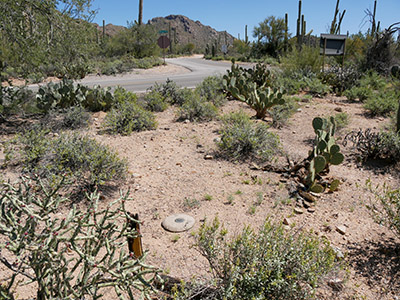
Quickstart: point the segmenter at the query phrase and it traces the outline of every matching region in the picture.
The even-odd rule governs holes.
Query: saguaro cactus
[[[140,25],[142,25],[143,15],[143,0],[139,0],[139,8],[138,23]]]

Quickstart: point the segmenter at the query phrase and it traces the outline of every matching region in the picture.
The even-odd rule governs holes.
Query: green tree
[[[148,24],[144,24],[140,25],[135,23],[128,23],[128,29],[122,31],[118,34],[112,38],[110,40],[107,46],[106,55],[111,56],[117,56],[129,54],[133,55],[136,58],[141,58],[153,56],[157,56],[159,53],[159,48],[157,45],[157,34],[156,30],[153,26]]]
[[[71,66],[83,63],[93,50],[95,43],[95,34],[94,27],[88,22],[94,14],[90,9],[91,0],[25,0],[21,1],[4,0],[0,2],[0,50],[8,49],[0,52],[0,65],[5,63],[9,66],[16,68],[17,73],[25,77],[29,74],[35,72],[43,72],[47,69],[61,69],[61,76],[77,77],[82,74],[65,74],[71,71]]]
[[[253,51],[256,56],[270,55],[276,58],[280,53],[284,46],[285,34],[285,20],[282,18],[277,18],[274,16],[270,16],[263,21],[259,23],[259,26],[256,26],[253,31],[253,37],[257,38]]]

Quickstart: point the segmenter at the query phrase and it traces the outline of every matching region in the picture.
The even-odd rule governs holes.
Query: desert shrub
[[[91,118],[90,114],[83,108],[79,106],[77,107],[72,107],[68,109],[64,112],[62,123],[63,128],[72,129],[76,129],[88,127],[90,122]]]
[[[24,171],[29,172],[33,172],[36,168],[43,157],[50,147],[51,141],[48,136],[49,130],[39,127],[35,127],[27,130],[25,132],[17,134],[14,138],[8,141],[4,144],[5,164],[8,165],[19,165],[23,166]]]
[[[383,92],[387,84],[384,78],[375,72],[370,71],[367,75],[363,76],[359,81],[357,85],[352,87],[352,88],[345,91],[344,94],[349,100],[354,100],[358,99],[362,102],[366,101],[374,96],[374,91],[377,91],[378,94]]]
[[[311,234],[303,233],[291,234],[284,229],[282,225],[274,224],[267,219],[258,231],[246,226],[240,234],[229,240],[227,236],[227,230],[220,223],[216,217],[211,224],[204,223],[195,236],[197,249],[208,261],[216,282],[216,288],[213,299],[312,299],[319,282],[330,272],[338,266],[335,253],[326,240],[321,240]]]
[[[133,292],[138,292],[147,299],[152,291],[150,284],[157,275],[157,269],[144,264],[146,255],[137,258],[129,251],[126,243],[127,239],[136,237],[137,233],[126,220],[134,221],[125,208],[125,203],[131,200],[128,194],[122,194],[118,200],[112,202],[103,209],[99,208],[99,194],[93,193],[87,195],[87,209],[78,209],[74,204],[66,215],[64,205],[70,200],[60,196],[64,182],[58,181],[48,188],[44,188],[45,184],[36,177],[22,179],[18,184],[0,184],[0,248],[2,252],[1,264],[9,273],[9,278],[2,280],[1,299],[14,291],[23,278],[24,283],[36,293],[36,299],[46,300],[55,299],[100,299],[108,286],[110,293],[113,288],[118,299],[133,299]]]
[[[350,89],[343,92],[344,96],[346,96],[348,100],[349,100],[353,101],[357,99],[362,102],[363,102],[373,96],[373,92],[371,88],[367,86],[355,86]]]
[[[211,102],[217,107],[219,107],[224,104],[226,99],[223,93],[223,84],[222,80],[223,80],[221,76],[210,76],[206,78],[196,87],[196,90],[202,98],[203,98],[207,101]]]
[[[343,129],[348,126],[350,122],[350,118],[349,115],[345,112],[340,112],[342,113],[338,113],[333,116],[335,121],[336,126],[336,130],[339,131]]]
[[[343,67],[337,66],[333,66],[328,69],[320,73],[321,80],[322,82],[331,86],[333,91],[337,94],[340,95],[346,90],[350,89],[358,84],[358,80],[359,80],[362,74],[356,67],[352,66],[347,66]]]
[[[271,160],[274,156],[280,152],[281,146],[278,136],[268,131],[268,126],[263,123],[255,123],[250,120],[249,116],[242,112],[238,112],[227,115],[222,118],[223,124],[222,128],[220,132],[221,137],[219,142],[217,142],[218,147],[222,156],[228,159],[241,160],[251,159],[264,161]]]
[[[112,108],[110,112],[108,112],[103,124],[104,130],[109,133],[116,134],[128,135],[135,131],[151,130],[156,128],[157,124],[155,120],[155,116],[151,112],[147,111],[143,108],[137,104],[132,102],[117,103],[114,108]]]
[[[138,99],[137,95],[135,93],[128,91],[125,89],[121,87],[117,87],[114,92],[113,97],[114,95],[114,101],[113,106],[117,106],[118,104],[122,104],[128,102],[132,103],[136,103]]]
[[[312,95],[319,96],[325,95],[330,92],[330,87],[327,85],[321,82],[316,73],[312,72],[310,69],[306,68],[301,70],[296,70],[290,73],[280,72],[276,73],[277,77],[274,83],[274,87],[279,87],[286,91],[287,93],[292,95],[304,91]]]
[[[373,116],[388,116],[396,111],[398,107],[398,103],[399,95],[393,90],[386,90],[373,94],[373,96],[367,99],[364,103],[363,107]]]
[[[77,185],[94,186],[102,185],[111,180],[119,180],[125,177],[127,170],[127,165],[125,161],[120,159],[115,152],[109,148],[86,136],[82,136],[78,134],[62,134],[58,137],[52,138],[47,134],[49,132],[42,129],[31,129],[17,136],[13,139],[5,144],[4,150],[6,163],[22,167],[22,171],[29,174],[36,173],[45,178],[49,178],[61,176],[65,176],[69,179],[75,181]]]
[[[168,106],[168,103],[165,102],[165,100],[159,92],[155,91],[150,91],[144,96],[143,107],[147,110],[154,112],[161,112],[165,110]]]
[[[386,185],[383,185],[382,189],[377,188],[373,188],[370,180],[367,184],[369,188],[373,193],[378,203],[373,202],[368,206],[376,222],[386,226],[393,231],[396,235],[400,237],[400,189],[393,189]]]
[[[287,98],[284,104],[282,105],[274,106],[269,112],[270,117],[271,115],[272,121],[272,126],[276,128],[279,128],[287,124],[290,117],[296,112],[299,107],[299,105],[295,99],[291,97],[287,97]]]
[[[344,145],[346,146],[348,142],[352,143],[352,146],[359,156],[361,160],[365,161],[368,160],[381,159],[386,160],[390,162],[398,162],[400,159],[400,135],[394,132],[373,132],[369,129],[365,130],[366,131],[360,130],[351,132],[347,134],[344,140]]]
[[[116,153],[109,148],[92,139],[87,136],[83,136],[76,134],[63,134],[52,141],[51,148],[49,152],[44,156],[43,160],[47,163],[46,168],[52,174],[57,174],[63,172],[70,174],[73,179],[90,186],[95,186],[102,185],[109,181],[124,179],[127,172],[127,164],[125,160],[121,160]]]
[[[216,117],[217,113],[216,107],[210,102],[208,102],[199,95],[198,93],[191,91],[192,92],[185,97],[187,97],[185,101],[179,109],[177,116],[177,121],[183,121],[187,120],[194,121],[198,122],[209,121]]]
[[[180,89],[175,82],[167,78],[166,82],[162,84],[160,84],[156,83],[155,85],[150,88],[150,90],[155,91],[161,94],[162,96],[168,103],[173,104],[177,104],[179,105],[183,103],[182,99],[179,95],[179,91]]]
[[[284,71],[287,75],[293,72],[304,70],[309,70],[317,75],[320,72],[322,64],[322,58],[319,52],[319,48],[315,47],[311,47],[303,45],[301,50],[294,47],[292,51],[285,56],[281,58],[281,61]]]

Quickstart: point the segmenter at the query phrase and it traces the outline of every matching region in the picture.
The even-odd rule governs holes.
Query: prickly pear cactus
[[[310,190],[317,192],[321,192],[326,188],[317,182],[317,178],[322,173],[329,173],[329,165],[338,165],[342,163],[344,159],[344,155],[340,151],[340,146],[336,144],[334,137],[336,126],[333,116],[328,119],[318,117],[313,119],[312,124],[316,135],[314,148],[310,153],[308,160],[310,160],[309,168],[309,172],[306,179],[306,182]],[[330,190],[332,191],[337,189],[339,185],[339,180],[335,180],[330,183]]]
[[[266,115],[269,109],[276,105],[281,105],[285,103],[282,92],[280,90],[271,88],[271,78],[269,70],[267,70],[265,66],[258,64],[254,69],[247,69],[237,66],[233,62],[231,69],[227,74],[223,76],[223,82],[224,88],[228,95],[229,95],[240,101],[247,103],[252,108],[256,111],[256,118],[263,119]]]

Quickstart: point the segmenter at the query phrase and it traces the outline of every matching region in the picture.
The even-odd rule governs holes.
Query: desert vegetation
[[[359,299],[394,299],[400,292],[400,195],[399,191],[400,127],[400,81],[395,67],[399,62],[399,42],[392,38],[396,24],[387,29],[372,28],[367,33],[350,36],[348,42],[352,51],[343,65],[331,56],[323,66],[318,48],[310,42],[313,38],[300,29],[296,37],[290,38],[284,19],[269,17],[253,30],[257,42],[235,40],[232,49],[232,67],[225,75],[207,77],[194,89],[182,88],[172,81],[154,85],[142,96],[120,88],[108,89],[77,84],[72,80],[86,73],[88,64],[95,60],[111,74],[131,63],[151,63],[158,50],[153,45],[151,25],[135,24],[110,40],[80,42],[81,35],[69,35],[64,49],[58,37],[75,29],[91,33],[87,1],[65,1],[65,11],[60,11],[49,1],[42,1],[38,7],[30,0],[32,19],[37,21],[35,33],[45,32],[53,22],[62,22],[54,33],[52,47],[43,47],[45,40],[40,34],[23,39],[12,23],[1,24],[0,54],[1,82],[15,75],[28,77],[56,74],[63,78],[60,82],[43,85],[36,91],[23,87],[1,85],[0,102],[1,166],[0,185],[0,299],[101,299]],[[171,234],[161,230],[160,219],[181,209],[197,218],[195,227],[191,232]],[[19,5],[7,1],[0,5],[0,15],[13,20],[25,14]],[[330,33],[337,33],[341,20],[338,0]],[[148,251],[138,254],[132,249],[132,241],[141,238]],[[258,59],[258,64],[245,68],[237,65],[237,59],[248,60]],[[6,47],[12,38],[20,38],[12,54]],[[383,41],[389,44],[384,56],[380,55]],[[139,211],[143,224],[133,215]],[[13,56],[19,50],[25,57]],[[106,44],[100,52],[99,42]],[[278,29],[278,36],[269,36]]]

